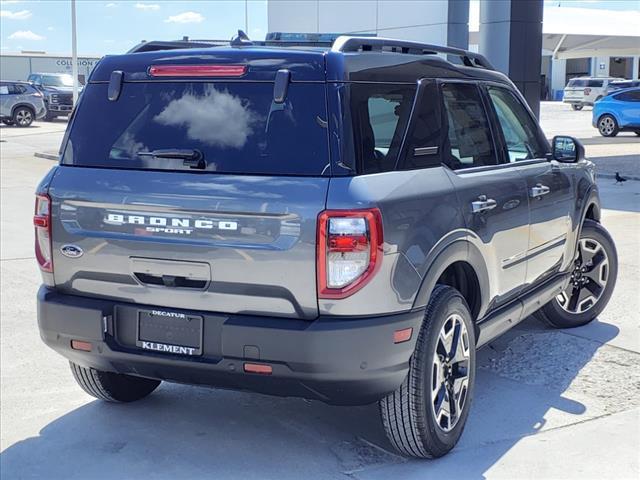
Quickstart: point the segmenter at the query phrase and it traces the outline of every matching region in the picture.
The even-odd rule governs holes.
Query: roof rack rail
[[[332,47],[332,51],[339,52],[351,52],[362,51],[387,50],[392,52],[422,55],[431,54],[431,55],[440,53],[459,57],[464,65],[472,67],[479,67],[491,70],[495,70],[492,64],[481,54],[457,48],[439,46],[417,42],[377,37],[341,36],[335,40]]]

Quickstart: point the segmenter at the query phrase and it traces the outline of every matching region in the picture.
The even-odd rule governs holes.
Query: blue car
[[[617,91],[603,98],[595,103],[593,110],[592,125],[598,129],[601,135],[608,137],[614,137],[621,131],[633,131],[636,135],[640,135],[640,88],[636,87]]]

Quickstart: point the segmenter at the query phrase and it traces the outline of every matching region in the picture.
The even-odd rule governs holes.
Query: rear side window
[[[81,166],[135,169],[190,170],[184,159],[166,157],[166,151],[198,152],[204,159],[206,171],[243,174],[315,175],[330,174],[324,84],[293,83],[289,86],[285,102],[280,104],[273,102],[273,83],[239,82],[142,82],[124,84],[118,101],[108,101],[106,84],[91,84],[84,90],[63,157],[63,164]]]
[[[454,170],[482,166],[497,164],[489,123],[477,86],[473,84],[452,83],[442,85],[442,95],[447,122],[448,131],[446,137],[448,141],[443,150],[442,161]]]
[[[575,88],[581,87],[585,87],[587,86],[587,82],[586,80],[578,79],[574,79],[570,80],[567,86],[568,87],[577,87]]]
[[[603,87],[603,80],[589,80],[587,86],[593,88],[599,88]]]
[[[395,166],[410,113],[416,89],[415,85],[369,84],[355,84],[350,85],[351,108],[358,160],[358,172],[363,174],[383,172],[393,170]]]
[[[615,100],[634,102],[640,102],[640,90],[635,90],[631,91],[626,91],[618,94],[614,96]]]

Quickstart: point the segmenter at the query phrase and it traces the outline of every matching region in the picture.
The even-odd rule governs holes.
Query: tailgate
[[[54,276],[57,288],[66,293],[95,296],[162,307],[233,313],[255,313],[287,317],[314,318],[318,314],[316,292],[316,226],[318,213],[324,208],[329,179],[325,177],[283,177],[133,170],[128,171],[60,166],[48,193],[52,199]]]

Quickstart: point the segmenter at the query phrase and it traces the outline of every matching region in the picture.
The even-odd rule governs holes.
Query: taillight
[[[583,94],[584,92],[584,95],[588,96],[590,94],[591,90],[590,88],[585,88]]]
[[[317,271],[318,298],[344,298],[354,293],[363,287],[372,277],[379,267],[382,260],[382,248],[383,238],[382,219],[380,211],[376,208],[363,210],[338,210],[324,211],[319,215],[318,222]]]
[[[149,74],[153,77],[239,77],[244,75],[247,69],[246,65],[154,65],[149,68]]]
[[[35,212],[33,220],[35,228],[35,252],[36,258],[41,269],[46,272],[53,272],[51,237],[51,203],[48,195],[36,195]]]

